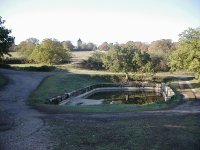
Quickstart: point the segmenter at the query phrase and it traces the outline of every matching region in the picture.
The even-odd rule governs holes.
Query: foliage
[[[174,50],[175,50],[175,44],[171,41],[173,40],[167,39],[163,39],[161,40],[153,41],[150,45],[148,49],[148,51],[153,52],[157,52],[162,51],[166,53],[166,52],[170,52]]]
[[[97,47],[94,43],[90,42],[88,43],[84,43],[80,40],[82,39],[79,39],[77,44],[77,48],[73,50],[84,51],[90,51],[98,49],[97,48]]]
[[[138,72],[136,71],[142,72],[153,71],[151,65],[150,61],[151,59],[149,54],[140,50],[136,49],[134,45],[126,44],[122,44],[124,45],[117,45],[113,46],[103,58],[103,61],[105,68],[111,71],[118,72],[125,72],[126,74],[129,72]]]
[[[82,43],[80,47],[80,50],[88,51],[92,50],[96,50],[97,49],[96,45],[90,42],[88,43]]]
[[[63,48],[62,44],[58,41],[54,39],[44,39],[41,44],[37,46],[36,47],[30,57],[30,59],[31,59],[39,63],[57,64],[62,62],[69,61],[71,57],[71,56],[70,52]]]
[[[71,42],[72,41],[63,41],[62,44],[64,49],[72,51],[75,47]]]
[[[39,43],[39,40],[35,38],[30,38],[24,41],[20,42],[20,44],[16,46],[16,51],[23,57],[27,59],[29,59],[31,54],[32,54],[33,51]]]
[[[200,81],[200,28],[195,29],[189,28],[180,34],[178,49],[171,54],[169,60],[170,58],[169,66],[170,66],[172,71],[179,69],[187,70],[188,71],[192,71],[196,73],[197,75],[197,77]]]
[[[170,70],[168,69],[170,69],[168,65],[167,66],[168,61],[166,57],[161,55],[151,55],[152,65],[155,71],[158,72],[162,72],[160,71],[166,72]]]
[[[107,42],[103,42],[98,48],[99,50],[108,51],[110,48],[109,44]]]
[[[89,57],[88,60],[85,61],[85,67],[91,69],[97,69],[95,70],[103,69],[103,65],[102,58],[104,55],[105,54],[100,52],[96,52],[92,54],[93,55]]]
[[[143,51],[148,51],[148,49],[149,45],[145,43],[141,42],[138,41],[138,42],[129,41],[125,44],[130,45],[136,46],[134,47]]]
[[[96,50],[97,48],[97,46],[93,43],[89,42],[88,44],[87,42],[86,49],[89,50]]]
[[[9,35],[11,32],[11,30],[4,28],[6,27],[2,25],[5,23],[5,20],[2,20],[2,18],[0,15],[0,59],[2,58],[4,54],[9,55],[9,48],[12,47],[12,46],[14,42],[14,37],[13,37]]]

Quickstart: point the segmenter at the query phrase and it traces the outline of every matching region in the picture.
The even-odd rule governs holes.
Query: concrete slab
[[[69,105],[73,105],[71,106],[76,105],[97,105],[102,104],[103,100],[97,100],[87,99],[76,97],[72,98],[70,98],[67,104]]]

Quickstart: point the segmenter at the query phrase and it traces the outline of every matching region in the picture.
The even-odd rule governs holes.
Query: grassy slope
[[[140,116],[132,118],[126,119],[108,120],[110,119],[77,120],[58,120],[49,122],[57,127],[53,132],[56,135],[57,139],[53,139],[59,141],[58,147],[56,149],[62,150],[66,149],[75,150],[115,150],[170,150],[185,150],[187,149],[198,150],[200,146],[200,122],[199,115],[187,115],[175,116],[171,115],[161,116],[163,115],[157,116]]]
[[[32,101],[38,103],[44,103],[46,99],[55,96],[62,94],[65,92],[69,92],[79,88],[83,88],[83,87],[99,83],[108,82],[107,80],[102,78],[93,76],[91,75],[83,74],[65,73],[59,73],[57,74],[49,77],[44,80],[37,90],[32,94],[30,98],[31,98]],[[37,101],[33,101],[34,99]]]

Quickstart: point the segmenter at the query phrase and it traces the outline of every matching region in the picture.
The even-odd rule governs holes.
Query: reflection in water
[[[116,91],[112,92],[99,92],[92,95],[86,98],[91,99],[97,100],[104,99],[103,104],[147,104],[164,101],[163,97],[159,94],[161,93],[142,91]]]

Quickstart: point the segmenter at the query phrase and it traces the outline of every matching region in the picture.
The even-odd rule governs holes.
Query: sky
[[[163,39],[171,39],[177,42],[179,34],[189,27],[195,28],[200,26],[200,0],[0,0],[0,16],[7,22],[4,24],[7,28],[12,30],[12,34],[15,38],[15,43],[18,44],[22,41],[28,39],[26,38],[35,37],[41,41],[46,38],[54,38],[60,41],[71,40],[76,46],[76,42],[80,37],[83,42],[92,42],[98,45],[105,41],[113,43],[117,42],[120,43],[124,43],[128,41],[140,41],[149,43],[156,40]]]

